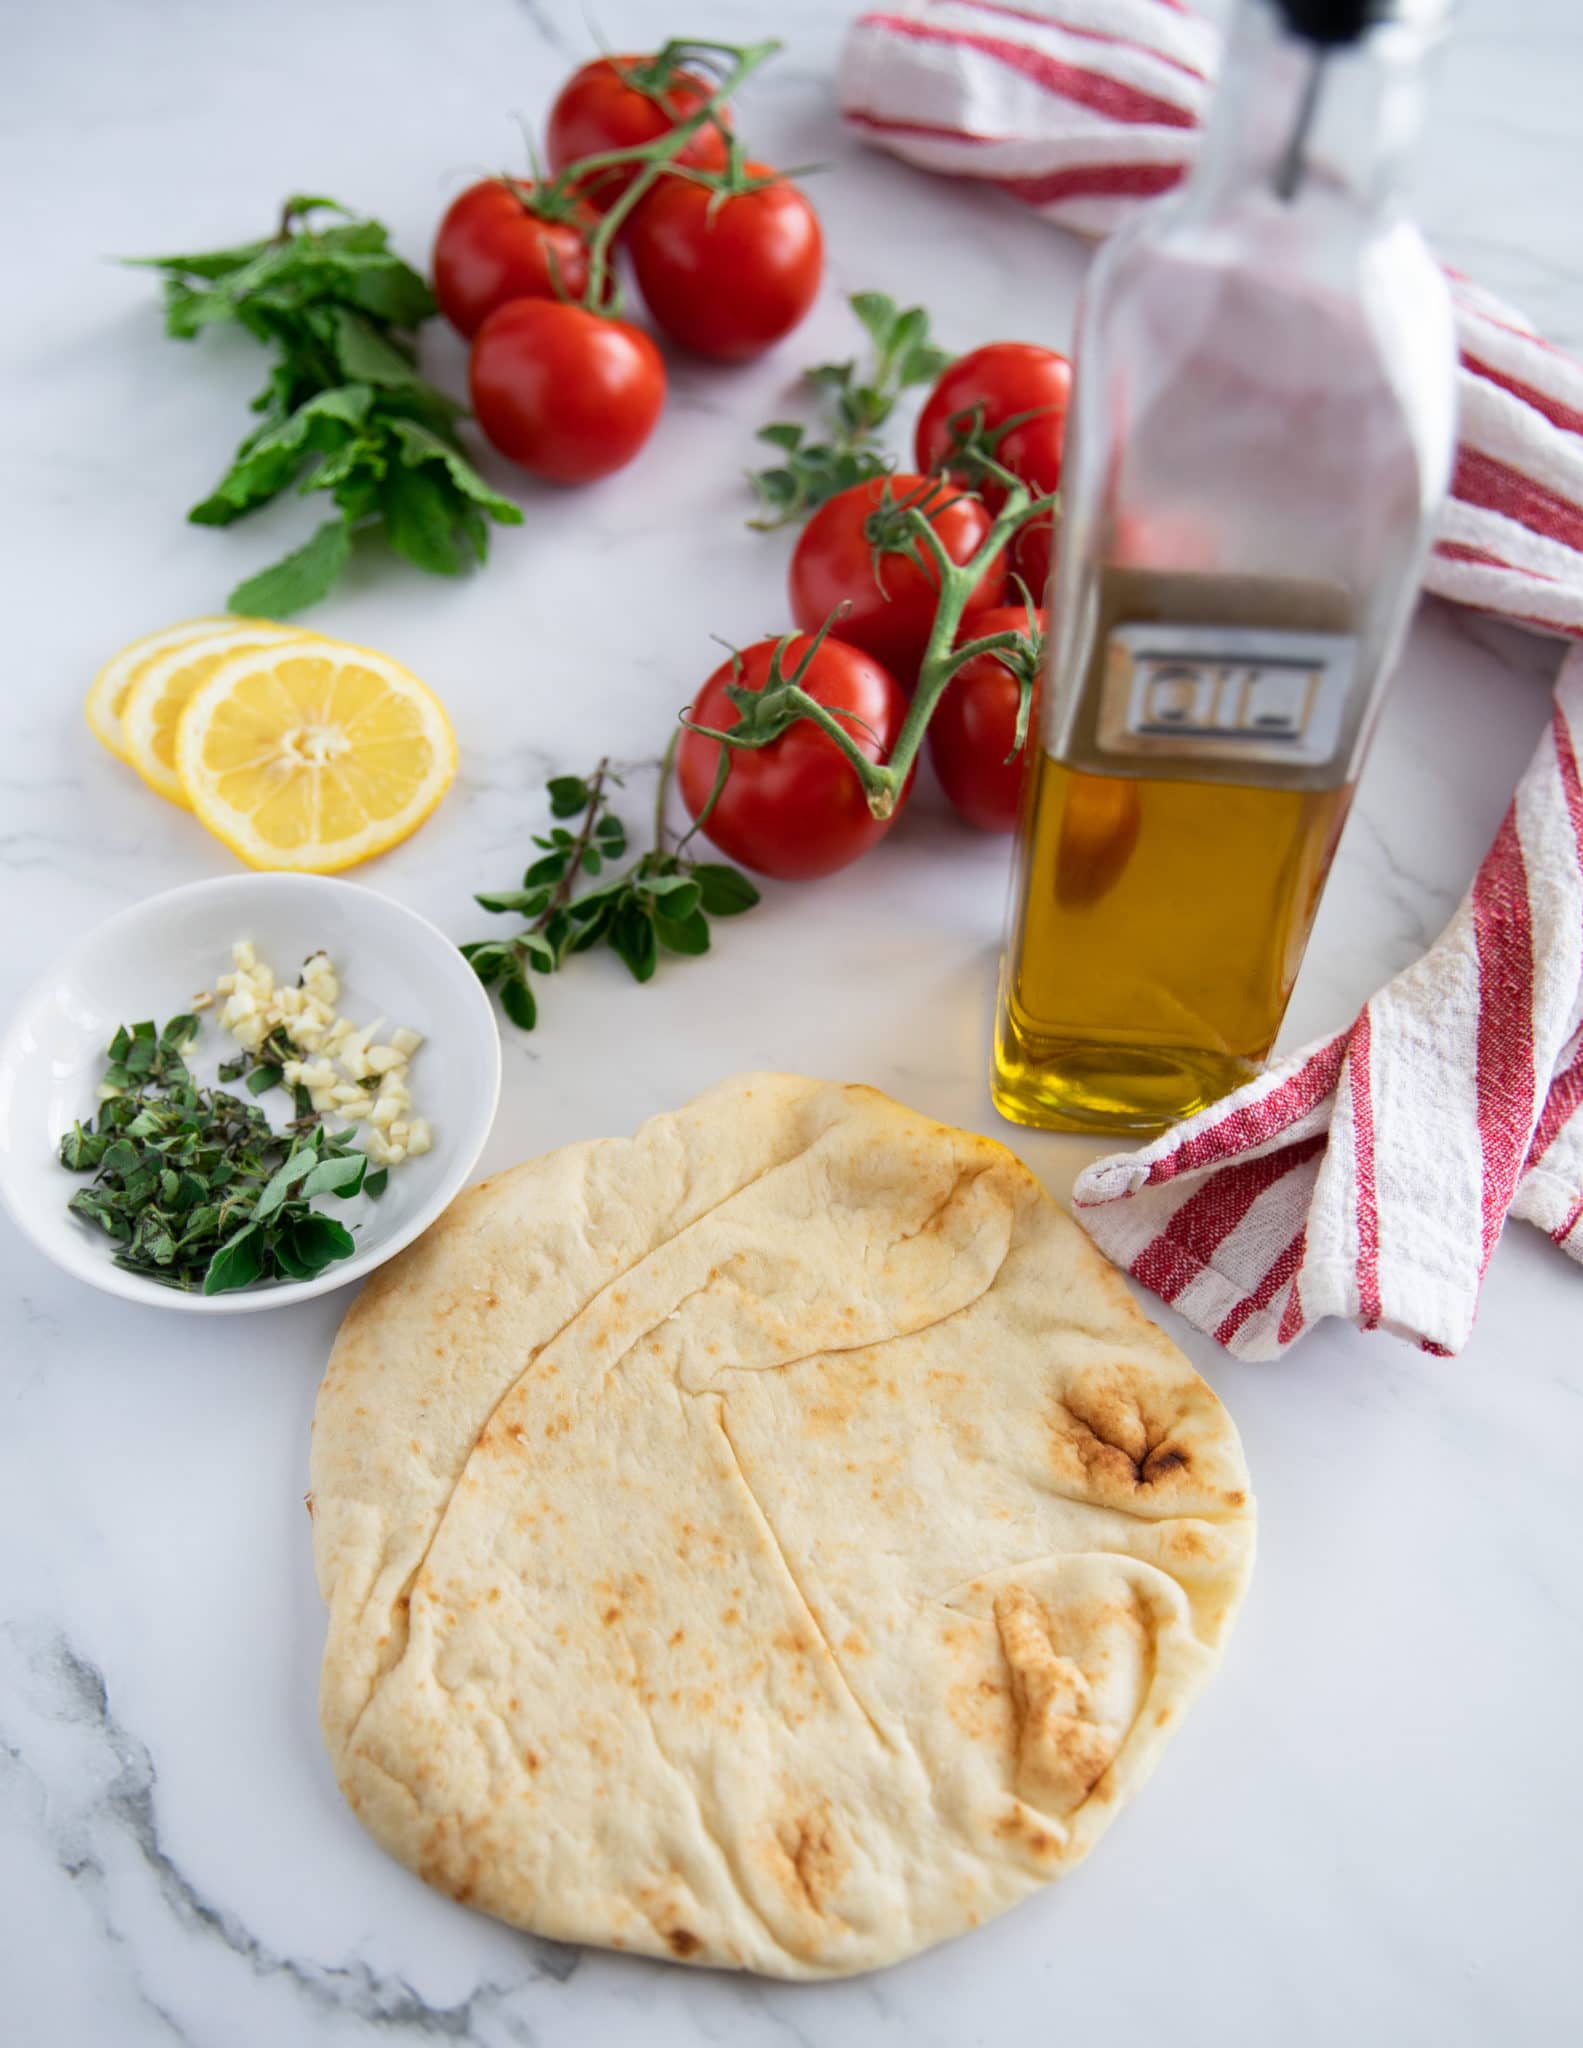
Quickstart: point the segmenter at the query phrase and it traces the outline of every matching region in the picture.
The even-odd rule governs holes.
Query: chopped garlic
[[[426,1120],[413,1114],[408,1082],[410,1059],[426,1043],[421,1033],[401,1025],[382,1038],[384,1017],[362,1027],[337,1012],[341,984],[330,958],[322,950],[308,956],[295,983],[280,983],[249,942],[239,941],[232,948],[232,970],[216,978],[214,990],[194,998],[193,1009],[210,1006],[218,995],[225,998],[219,1021],[240,1046],[255,1052],[276,1032],[294,1048],[296,1056],[281,1063],[286,1085],[305,1089],[314,1111],[348,1125],[366,1126],[365,1149],[374,1166],[389,1166],[430,1151],[433,1135]]]

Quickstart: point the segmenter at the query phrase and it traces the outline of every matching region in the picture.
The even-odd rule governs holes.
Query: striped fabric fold
[[[1192,161],[1218,55],[1217,32],[1175,0],[902,0],[857,18],[843,53],[837,89],[845,118],[874,143],[922,168],[990,183],[1062,226],[1096,237],[1112,231],[1145,200],[1176,185]],[[1539,630],[1583,639],[1583,368],[1537,335],[1520,315],[1454,272],[1450,274],[1461,349],[1459,453],[1448,504],[1424,580],[1440,596]]]
[[[1138,1152],[1100,1160],[1077,1178],[1073,1207],[1100,1248],[1235,1355],[1273,1358],[1326,1315],[1393,1332],[1439,1354],[1455,1353],[1471,1333],[1483,1274],[1508,1213],[1532,1222],[1583,1263],[1583,649],[1563,666],[1550,725],[1466,898],[1433,948],[1374,996],[1349,1030],[1299,1052]]]

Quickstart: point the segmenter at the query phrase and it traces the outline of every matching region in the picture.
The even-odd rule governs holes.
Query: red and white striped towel
[[[903,0],[857,18],[843,53],[837,89],[844,115],[878,145],[923,168],[992,183],[1058,224],[1088,235],[1107,234],[1147,199],[1175,185],[1191,162],[1218,55],[1217,32],[1175,0]],[[1461,343],[1460,444],[1451,492],[1425,582],[1437,594],[1545,631],[1583,638],[1583,367],[1540,338],[1520,315],[1453,272],[1451,280]]]
[[[1136,1153],[1103,1159],[1079,1175],[1073,1201],[1080,1219],[1105,1252],[1238,1356],[1268,1359],[1328,1314],[1387,1329],[1439,1352],[1456,1352],[1471,1331],[1483,1274],[1507,1213],[1526,1217],[1583,1260],[1583,657],[1570,655],[1558,684],[1552,723],[1468,895],[1434,948],[1374,996],[1350,1029],[1281,1061],[1249,1084]]]
[[[1293,1056],[1137,1153],[1100,1160],[1077,1179],[1074,1206],[1100,1247],[1205,1331],[1245,1358],[1275,1357],[1317,1320],[1334,1314],[1450,1354],[1469,1336],[1487,1260],[1509,1212],[1535,1223],[1583,1263],[1583,650],[1562,668],[1552,723],[1466,900],[1432,950],[1375,996],[1349,1030]],[[1190,162],[1219,51],[1215,31],[1176,0],[905,0],[858,18],[843,56],[839,89],[844,114],[881,146],[926,169],[989,181],[1057,223],[1093,236],[1111,231],[1143,200],[1176,184]],[[1500,302],[1452,274],[1461,346],[1460,441],[1451,492],[1425,582],[1437,594],[1542,631],[1583,639],[1583,371]]]

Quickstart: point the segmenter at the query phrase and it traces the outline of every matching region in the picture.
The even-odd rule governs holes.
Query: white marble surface
[[[548,1948],[452,1906],[382,1859],[339,1803],[315,1733],[314,1683],[321,1628],[302,1504],[309,1405],[341,1304],[332,1299],[216,1330],[89,1296],[0,1229],[0,2038],[26,2048],[423,2042],[953,2048],[1008,2040],[1263,2045],[1559,2043],[1583,2029],[1577,1698],[1583,1686],[1576,1453],[1583,1430],[1583,1278],[1550,1245],[1515,1228],[1495,1256],[1476,1339],[1450,1364],[1327,1328],[1280,1366],[1242,1367],[1187,1339],[1242,1426],[1264,1513],[1261,1568],[1225,1671],[1136,1807],[1069,1883],[977,1934],[883,1977],[796,1990]],[[2,84],[12,312],[4,330],[6,675],[0,773],[6,1007],[67,935],[141,894],[221,870],[228,856],[94,746],[77,713],[86,677],[129,634],[211,607],[300,513],[206,534],[181,520],[230,448],[259,363],[229,336],[185,352],[161,338],[151,282],[104,257],[248,235],[289,189],[329,190],[384,216],[420,261],[440,207],[468,171],[507,160],[590,34],[571,1],[71,2],[12,16]],[[747,534],[736,476],[799,364],[850,346],[839,290],[872,285],[931,301],[949,340],[1066,336],[1084,252],[1000,202],[943,188],[853,148],[832,117],[829,81],[844,5],[709,0],[673,25],[791,41],[742,114],[773,161],[820,161],[833,276],[818,315],[776,359],[734,375],[677,369],[663,429],[631,472],[574,498],[525,492],[529,522],[470,583],[360,570],[320,623],[406,658],[447,696],[463,739],[462,781],[430,827],[365,877],[466,937],[485,922],[468,897],[519,867],[544,772],[656,754],[669,718],[730,637],[780,627],[784,541]],[[539,1033],[512,1041],[490,1168],[576,1136],[619,1131],[727,1071],[762,1063],[866,1080],[1012,1142],[1060,1193],[1088,1148],[999,1127],[985,1092],[985,1042],[1005,853],[957,828],[925,790],[901,830],[862,868],[825,886],[786,891],[644,992],[596,960],[548,991]],[[1416,629],[1290,1019],[1290,1039],[1330,1026],[1433,934],[1468,879],[1543,719],[1554,647],[1434,608]],[[1583,41],[1568,0],[1469,0],[1437,101],[1422,206],[1446,254],[1583,346],[1576,217]],[[614,47],[650,43],[672,18],[651,0],[599,0],[599,25]],[[456,379],[460,352],[436,336],[435,371]]]

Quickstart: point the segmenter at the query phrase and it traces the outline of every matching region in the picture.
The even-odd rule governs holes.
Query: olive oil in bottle
[[[1455,359],[1445,282],[1394,203],[1394,170],[1411,123],[1432,0],[1243,0],[1204,151],[1189,183],[1101,252],[1081,310],[1039,745],[1028,776],[994,1050],[992,1091],[1000,1112],[1018,1122],[1093,1130],[1156,1130],[1208,1104],[1250,1075],[1279,1031],[1388,674],[1405,630],[1450,464]]]

